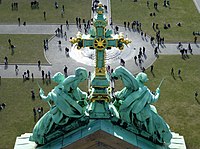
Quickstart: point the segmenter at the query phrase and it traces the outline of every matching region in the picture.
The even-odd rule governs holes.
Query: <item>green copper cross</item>
[[[119,34],[117,38],[114,38],[111,36],[112,32],[111,30],[107,30],[106,28],[107,24],[107,21],[104,15],[104,8],[103,8],[101,3],[99,3],[98,6],[97,11],[97,15],[94,19],[94,28],[90,30],[89,36],[85,35],[82,35],[79,31],[76,38],[71,38],[73,39],[69,41],[74,44],[76,43],[77,44],[77,48],[80,49],[85,47],[89,47],[91,49],[96,49],[96,61],[95,72],[95,76],[92,80],[92,87],[95,89],[94,94],[98,94],[96,95],[100,98],[104,95],[107,96],[107,88],[110,86],[108,77],[106,72],[105,63],[105,58],[106,56],[105,49],[111,49],[112,47],[116,47],[120,49],[121,50],[123,50],[124,46],[124,44],[128,45],[131,41],[127,39],[124,39],[124,38],[123,34]],[[97,95],[102,95],[100,96]],[[97,100],[99,99],[94,99]]]

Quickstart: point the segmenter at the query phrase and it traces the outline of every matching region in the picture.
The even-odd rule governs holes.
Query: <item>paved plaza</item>
[[[200,13],[200,0],[193,0],[196,7],[199,13]]]
[[[20,26],[16,25],[0,25],[0,34],[49,34],[53,36],[49,40],[49,46],[48,50],[44,50],[44,54],[49,64],[43,65],[41,66],[41,70],[44,70],[45,72],[50,71],[52,75],[59,71],[62,72],[65,65],[68,67],[68,74],[74,74],[74,70],[78,67],[85,67],[89,71],[93,71],[95,62],[94,59],[95,59],[94,54],[95,51],[88,48],[78,50],[74,47],[71,47],[71,43],[69,41],[69,37],[75,37],[78,31],[78,30],[75,24],[70,24],[68,30],[65,24],[63,24],[63,33],[66,32],[67,34],[67,38],[55,36],[55,30],[60,27],[61,24],[45,25],[32,25]],[[123,32],[125,37],[128,37],[132,42],[127,48],[126,46],[122,52],[114,48],[106,51],[107,55],[107,65],[111,65],[111,68],[115,68],[120,65],[120,59],[124,59],[126,64],[125,63],[125,67],[130,71],[135,74],[141,71],[142,67],[146,69],[154,63],[157,58],[154,54],[155,45],[150,44],[150,37],[148,36],[145,38],[141,36],[139,32],[119,26],[119,32]],[[28,69],[34,73],[35,78],[41,78],[41,72],[38,67],[37,63],[35,64],[17,64],[19,67],[19,72],[16,76],[15,69],[15,64],[10,63],[6,69],[4,64],[0,64],[0,76],[3,78],[22,78],[22,74]],[[159,53],[159,55],[180,55],[180,51],[176,48],[178,43],[165,43],[164,46],[160,46]],[[137,63],[135,63],[134,56],[137,56],[139,53],[139,48],[146,48],[145,54],[142,58],[142,66]],[[110,0],[101,0],[102,3],[108,6],[108,11],[106,14],[108,18],[111,18],[111,13]],[[191,44],[192,49],[194,55],[200,54],[200,44]],[[69,56],[66,56],[65,48],[67,47],[70,49]],[[186,50],[188,47],[188,43],[183,43],[183,46]],[[107,29],[113,29],[116,24],[112,26],[108,25]],[[60,48],[57,41],[61,41],[61,46]],[[108,19],[108,24],[110,24],[110,19]],[[91,13],[92,16],[96,14]]]

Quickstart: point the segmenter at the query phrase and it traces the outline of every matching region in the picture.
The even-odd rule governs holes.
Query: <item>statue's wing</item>
[[[137,81],[133,75],[125,68],[121,66],[120,66],[116,68],[113,73],[112,76],[113,77],[121,79],[125,87],[126,87],[133,90],[137,90],[139,89],[139,85]]]

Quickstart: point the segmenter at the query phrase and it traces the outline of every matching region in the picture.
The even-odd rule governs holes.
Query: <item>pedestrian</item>
[[[48,78],[50,81],[51,77],[51,73],[48,69],[47,76],[48,74]]]
[[[35,93],[33,89],[31,89],[31,97],[34,101],[35,97]]]
[[[195,36],[194,38],[194,42],[196,45],[197,41],[197,36]]]
[[[45,77],[46,85],[48,85],[49,79],[48,78],[48,74],[46,72]]]
[[[191,51],[192,50],[191,45],[189,42],[188,46],[188,50]]]
[[[46,37],[46,42],[45,40],[46,46],[47,51],[48,49],[48,39]]]
[[[37,117],[36,109],[37,108],[33,107],[33,112],[34,118],[34,122],[36,122],[36,115]]]
[[[9,47],[11,47],[11,39],[8,39]]]
[[[39,59],[38,61],[38,67],[42,66],[41,65],[41,61]]]
[[[26,74],[28,73],[24,72],[24,80],[28,79],[27,78]]]
[[[154,51],[154,55],[157,56],[158,54],[158,47],[155,47]]]
[[[141,55],[139,53],[138,58],[138,60],[141,59]]]
[[[34,75],[35,74],[31,73],[32,83],[34,80]]]
[[[42,116],[43,114],[44,110],[43,112],[43,107],[40,107]]]
[[[41,71],[42,75],[42,80],[44,80],[44,76],[45,74],[44,70]]]
[[[41,62],[42,61],[38,60],[38,67],[40,71],[41,69]]]
[[[181,74],[181,69],[179,67],[178,71],[178,75],[180,78]]]
[[[41,114],[41,108],[39,106],[37,110],[38,114],[38,121],[40,119],[42,115]]]
[[[131,27],[130,26],[130,22],[127,23],[127,28]]]
[[[11,44],[10,49],[11,47],[12,54],[11,52],[12,56],[14,54],[14,50],[15,46]]]
[[[43,12],[44,20],[46,20],[46,11]]]
[[[113,18],[110,18],[110,24],[111,28],[113,24],[112,19]]]
[[[140,67],[142,65],[142,61],[140,57],[138,60],[139,62]]]
[[[155,23],[153,21],[152,26],[152,28],[155,29]]]
[[[111,92],[111,96],[114,97],[115,95],[114,96],[115,88],[115,80],[112,78],[111,77],[110,84]]]
[[[150,71],[153,72],[154,66],[152,65],[151,64]]]
[[[126,22],[124,22],[124,28],[126,28]]]
[[[174,76],[174,70],[172,66],[171,71],[171,75]]]
[[[138,56],[134,56],[134,59],[136,63],[137,57]]]
[[[62,35],[63,33],[63,25],[61,23],[60,27],[60,31]]]
[[[125,62],[124,59],[120,59],[120,64],[121,66],[125,66]]]
[[[78,21],[78,23],[81,24],[81,18],[79,16]]]
[[[146,4],[149,9],[149,0],[147,0],[147,3]]]
[[[145,47],[143,47],[143,55],[145,55]]]
[[[18,65],[16,63],[15,67],[15,71],[16,71],[20,70],[18,69]]]
[[[20,27],[20,17],[18,17],[18,24]]]
[[[43,47],[45,50],[46,52],[46,40],[43,40]]]
[[[159,29],[158,24],[156,24],[156,29]]]
[[[67,41],[67,33],[65,31],[64,34],[65,41]]]
[[[145,67],[142,67],[142,71],[144,74],[145,71]]]
[[[78,28],[78,17],[76,17],[76,24]]]
[[[58,41],[59,47],[61,47],[61,40]]]
[[[139,51],[139,55],[142,56],[142,48],[140,46]]]
[[[196,90],[195,92],[195,98],[199,97],[198,96],[198,92]]]
[[[30,72],[31,71],[27,70],[27,77],[28,81],[30,77]]]
[[[150,41],[150,42],[153,46],[154,43],[154,40],[155,38],[151,36]]]
[[[64,13],[65,10],[64,5],[62,5],[62,9]]]
[[[66,26],[68,30],[69,28],[69,24],[67,19],[66,21]]]
[[[67,75],[68,77],[67,72],[68,69],[66,65],[64,67],[64,73],[66,79]]]
[[[67,46],[65,49],[65,53],[68,58],[69,56],[69,48]]]
[[[8,57],[6,55],[4,58],[4,62],[5,66],[8,65]]]

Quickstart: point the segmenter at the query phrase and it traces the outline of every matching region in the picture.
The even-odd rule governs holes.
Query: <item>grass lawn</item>
[[[0,58],[0,63],[4,63],[4,57],[7,56],[8,58],[8,62],[11,63],[37,63],[37,62],[40,58],[41,62],[42,63],[48,63],[45,58],[44,56],[43,49],[43,40],[47,38],[49,39],[52,36],[50,35],[21,35],[7,34],[5,35],[0,35]],[[11,43],[17,47],[14,50],[14,54],[12,54],[12,51],[9,47],[8,39],[11,39]]]
[[[112,18],[114,23],[123,25],[124,21],[131,22],[134,20],[137,20],[142,23],[142,27],[143,31],[147,33],[147,34],[155,37],[155,32],[152,28],[152,22],[158,23],[159,24],[159,28],[161,32],[161,37],[164,36],[166,41],[169,42],[179,42],[177,41],[185,42],[192,41],[195,39],[194,38],[192,34],[193,31],[200,31],[200,15],[197,10],[192,0],[176,0],[170,1],[171,9],[164,7],[163,6],[163,0],[158,0],[158,11],[155,10],[153,6],[153,1],[150,1],[150,5],[149,9],[147,8],[146,1],[144,0],[138,0],[138,2],[133,2],[133,0],[111,0],[112,14]],[[163,26],[164,23],[168,24],[168,23],[172,24],[170,29],[164,29]],[[175,26],[177,22],[181,22],[182,23],[182,27]],[[156,16],[154,17],[153,17],[148,14],[155,12]]]
[[[18,24],[18,22],[17,18],[20,17],[21,21],[22,22],[26,21],[28,25],[29,24],[33,24],[37,23],[41,24],[52,23],[65,23],[66,19],[68,19],[70,23],[75,22],[75,19],[77,16],[83,18],[88,19],[86,20],[90,19],[91,7],[91,0],[56,0],[58,3],[58,9],[55,9],[54,6],[55,1],[49,0],[40,0],[39,3],[39,9],[31,9],[31,5],[30,0],[17,0],[18,4],[18,11],[12,11],[11,8],[11,4],[14,0],[2,0],[2,4],[0,4],[0,24]],[[61,13],[62,5],[64,5],[65,12],[63,18],[61,17]],[[46,13],[46,20],[45,22],[43,14],[44,10]]]
[[[197,149],[200,145],[200,140],[199,136],[200,132],[200,124],[199,126],[200,121],[199,116],[200,118],[200,104],[195,100],[194,95],[195,91],[200,92],[200,76],[199,78],[200,69],[199,65],[200,61],[200,56],[191,56],[190,59],[186,60],[181,59],[179,55],[175,56],[160,56],[154,65],[155,72],[155,79],[149,71],[149,69],[147,73],[149,77],[149,81],[147,85],[152,89],[150,90],[155,90],[158,85],[163,78],[165,78],[164,82],[160,89],[161,89],[161,96],[158,102],[155,104],[157,108],[159,114],[164,118],[171,128],[171,130],[176,132],[184,136],[188,149]],[[175,71],[175,79],[170,75],[172,66]],[[181,74],[182,80],[178,77],[177,73],[179,68],[181,69]],[[200,101],[200,97],[198,97],[199,102]]]
[[[199,136],[200,132],[200,118],[200,106],[194,98],[194,91],[200,91],[199,83],[200,85],[200,79],[198,75],[200,74],[200,67],[198,66],[200,62],[200,56],[191,55],[190,59],[182,60],[179,55],[175,56],[160,56],[158,60],[154,64],[154,71],[155,77],[151,74],[149,70],[145,70],[149,77],[149,81],[147,85],[153,92],[164,77],[165,79],[161,88],[161,96],[158,102],[155,104],[157,108],[158,112],[166,121],[170,126],[172,131],[174,131],[184,136],[188,148],[192,149],[196,149],[200,144],[200,140]],[[52,89],[55,84],[47,85],[42,85],[42,81],[38,79],[33,82],[30,81],[22,82],[22,79],[2,79],[0,89],[1,96],[0,97],[0,103],[5,102],[7,105],[6,109],[2,110],[0,113],[1,120],[0,127],[1,131],[0,140],[1,148],[12,148],[14,144],[16,137],[24,133],[32,131],[34,125],[32,108],[35,107],[44,106],[45,113],[49,108],[47,103],[40,100],[38,96],[38,92],[37,81],[40,83],[46,94]],[[36,100],[32,101],[30,92],[33,87],[36,93]],[[175,71],[175,80],[170,74],[171,67],[173,67]],[[177,75],[177,71],[180,67],[182,71],[181,75],[183,82]],[[120,80],[116,87],[117,90],[123,87]],[[84,91],[87,82],[83,82],[80,86]],[[200,102],[200,96],[199,99]]]

